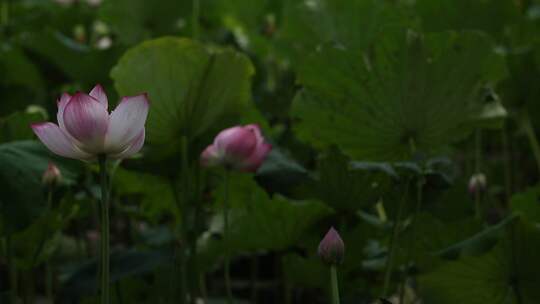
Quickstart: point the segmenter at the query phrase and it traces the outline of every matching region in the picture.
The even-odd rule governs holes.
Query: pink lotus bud
[[[478,173],[473,175],[472,175],[469,181],[468,188],[469,193],[474,196],[478,193],[482,193],[486,190],[487,186],[487,181],[486,176],[482,173]]]
[[[58,102],[58,111],[57,115],[58,125],[50,122],[34,124],[31,126],[34,132],[46,147],[56,154],[65,157],[83,160],[93,160],[99,155],[105,155],[109,158],[115,159],[126,158],[136,153],[142,148],[145,137],[145,123],[149,108],[149,102],[146,94],[130,97],[124,97],[114,111],[108,114],[108,99],[101,85],[96,85],[89,95],[79,92],[72,96],[65,92]]]
[[[344,256],[345,246],[338,232],[332,227],[331,227],[323,239],[320,243],[318,249],[318,255],[325,263],[335,265],[343,263]]]
[[[61,181],[62,177],[61,173],[59,169],[56,165],[51,162],[49,162],[48,167],[44,173],[43,174],[42,179],[42,183],[45,185],[49,186],[53,186],[57,184]]]
[[[233,169],[246,172],[255,172],[260,166],[272,148],[271,144],[266,143],[261,133],[260,128],[255,124],[243,126],[237,126],[223,130],[216,137],[212,145],[208,146],[201,154],[201,165],[208,167],[220,165]]]

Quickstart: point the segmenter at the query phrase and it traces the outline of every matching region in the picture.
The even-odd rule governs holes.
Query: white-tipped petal
[[[110,155],[110,158],[117,159],[127,158],[135,154],[140,151],[144,144],[145,138],[145,130],[144,127],[142,131],[123,152],[116,154]]]
[[[106,109],[94,98],[82,93],[76,93],[70,100],[65,107],[63,115],[63,119],[67,132],[80,143],[82,149],[88,152],[97,154],[103,152],[103,146],[109,123],[109,117]]]
[[[34,124],[31,126],[34,132],[45,146],[51,151],[58,155],[65,157],[70,158],[85,160],[89,159],[93,157],[92,155],[82,151],[74,145],[74,144],[64,132],[54,123],[47,122],[45,123]]]
[[[66,131],[63,116],[65,108],[67,104],[72,97],[72,96],[67,93],[63,93],[61,97],[57,102],[58,111],[57,112],[57,119],[59,127],[63,130]]]
[[[149,108],[149,102],[146,94],[143,94],[135,96],[129,97],[124,97],[115,110],[110,114],[109,127],[107,131],[105,142],[105,150],[112,154],[123,152],[135,138],[139,136],[144,128]]]
[[[103,88],[100,84],[97,84],[91,91],[89,94],[90,96],[94,98],[107,109],[108,109],[108,99],[106,94]]]
[[[202,166],[205,167],[210,167],[215,166],[223,162],[224,160],[218,149],[216,145],[212,144],[207,147],[201,154],[200,161]]]

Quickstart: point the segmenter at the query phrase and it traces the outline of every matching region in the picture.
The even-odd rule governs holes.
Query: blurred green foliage
[[[232,274],[237,303],[327,303],[328,272],[316,255],[318,242],[332,225],[339,231],[346,245],[345,263],[338,269],[343,303],[373,303],[382,297],[408,304],[539,303],[540,266],[535,253],[540,250],[539,205],[540,147],[536,136],[540,123],[540,0],[117,0],[88,1],[0,0],[0,276],[5,279],[13,268],[19,275],[17,292],[26,304],[45,295],[45,265],[53,265],[55,303],[97,303],[95,291],[99,190],[96,165],[56,157],[35,139],[29,124],[56,118],[56,101],[62,92],[86,91],[101,82],[114,105],[122,96],[148,93],[151,104],[147,126],[147,141],[140,156],[111,164],[112,210],[112,275],[115,303],[177,303],[180,266],[187,268],[190,299],[205,298],[207,303],[223,303],[222,259],[224,249],[222,211],[224,196],[223,171],[200,168],[199,155],[221,129],[238,124],[259,123],[274,149],[256,174],[232,174],[230,181]],[[50,161],[60,166],[63,182],[51,190],[41,184],[41,176]],[[467,192],[468,177],[480,171],[487,176],[488,188],[478,196]],[[0,303],[7,302],[15,284],[0,279]],[[186,254],[187,264],[178,263],[180,253]]]

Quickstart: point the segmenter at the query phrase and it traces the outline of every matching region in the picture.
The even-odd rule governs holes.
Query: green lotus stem
[[[101,206],[100,211],[101,231],[101,237],[100,256],[101,266],[100,270],[101,282],[100,288],[101,294],[101,304],[109,304],[110,302],[110,259],[109,236],[110,232],[109,223],[109,196],[107,174],[107,163],[105,155],[100,155],[98,158],[100,170],[101,192]]]
[[[482,142],[481,131],[479,128],[476,132],[475,141],[475,174],[477,174],[481,173],[482,150]],[[476,218],[480,219],[482,218],[481,195],[480,191],[475,191],[475,212]]]
[[[53,271],[50,262],[47,262],[45,266],[47,268],[45,269],[46,275],[46,287],[45,285],[46,291],[46,296],[47,298],[50,302],[52,304],[54,303],[53,290]]]
[[[200,26],[199,22],[200,16],[200,0],[193,0],[192,5],[193,5],[192,10],[192,25],[193,35],[193,39],[198,39],[199,37],[199,30]]]
[[[421,175],[417,183],[417,194],[416,198],[417,198],[416,204],[410,225],[411,225],[411,235],[408,249],[412,248],[412,250],[408,250],[407,255],[407,262],[412,254],[413,263],[418,264],[417,257],[417,249],[415,241],[417,233],[416,220],[421,208],[423,200],[423,187],[425,183],[425,179],[423,175]],[[405,276],[402,281],[399,296],[399,303],[404,303],[405,289],[406,287],[407,273],[405,273]],[[412,251],[411,255],[410,252],[408,251]]]
[[[186,249],[188,244],[188,226],[187,228],[188,220],[189,206],[188,202],[190,189],[189,184],[189,149],[188,144],[189,142],[187,136],[182,136],[181,141],[181,150],[182,172],[181,176],[182,188],[180,205],[181,219],[181,226],[180,237],[182,242],[179,249],[180,277],[180,299],[179,303],[188,303],[188,289],[187,285],[188,281],[188,275],[187,268],[189,255]]]
[[[224,242],[225,246],[224,257],[224,277],[227,296],[227,300],[228,304],[233,304],[233,298],[231,286],[230,271],[230,260],[229,227],[229,215],[228,217],[229,209],[229,204],[228,200],[229,190],[229,170],[225,168],[224,179],[224,208],[223,212],[224,232]]]
[[[337,269],[336,265],[332,265],[330,266],[331,286],[332,300],[332,304],[339,304],[340,302],[339,289],[337,273]]]
[[[9,1],[11,0],[3,0],[2,2],[1,9],[0,24],[5,27],[9,24]]]
[[[53,292],[53,272],[51,263],[48,259],[45,265],[45,287],[46,297],[49,301],[52,304],[54,303]],[[53,187],[49,185],[48,189],[47,198],[47,205],[49,210],[52,210],[52,203]]]
[[[505,194],[506,202],[509,203],[512,191],[512,175],[510,155],[509,151],[508,138],[507,128],[506,123],[503,123],[503,126],[501,130],[501,139],[503,147],[504,168],[505,190]]]
[[[392,233],[390,241],[390,251],[387,260],[385,270],[383,290],[383,297],[387,297],[390,285],[391,276],[393,269],[393,265],[395,253],[397,246],[399,230],[399,226],[403,213],[403,211],[408,194],[409,186],[409,181],[407,181],[405,192],[399,204],[398,208],[398,212],[393,224],[392,229]]]
[[[533,127],[528,114],[526,112],[523,117],[521,122],[526,133],[537,164],[538,170],[540,173],[540,145],[539,143]]]
[[[206,274],[203,272],[198,274],[199,276],[199,287],[202,299],[203,299],[204,303],[206,303],[208,302],[208,298],[206,284]]]
[[[250,295],[252,304],[253,303],[257,303],[257,301],[258,295],[257,297],[258,289],[257,283],[258,273],[258,269],[259,265],[258,264],[258,260],[256,255],[252,255],[250,258],[250,271],[251,295]]]
[[[15,264],[13,253],[12,243],[11,236],[8,235],[5,239],[5,244],[6,252],[10,286],[9,299],[10,304],[17,304],[18,300],[18,281],[17,270]]]

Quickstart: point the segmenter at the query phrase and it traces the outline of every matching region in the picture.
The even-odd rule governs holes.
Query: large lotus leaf
[[[297,187],[308,179],[308,171],[283,151],[274,147],[265,160],[257,172],[257,180],[273,193],[290,194],[295,187]]]
[[[326,207],[321,203],[316,201],[301,201],[299,202],[291,201],[277,194],[274,199],[269,199],[263,196],[255,197],[250,207],[243,209],[237,209],[231,212],[231,247],[238,251],[246,250],[250,251],[265,250],[282,250],[294,245],[306,230],[316,223],[316,221],[322,218],[330,213],[330,209]]]
[[[399,236],[400,245],[401,250],[397,253],[397,262],[403,265],[413,260],[419,272],[424,272],[434,266],[439,262],[439,255],[449,247],[453,249],[452,251],[448,250],[448,252],[457,255],[464,245],[456,248],[452,246],[457,244],[462,245],[464,239],[471,240],[471,236],[475,236],[481,229],[481,224],[473,218],[467,218],[456,221],[451,221],[444,222],[427,213],[419,213],[407,228]],[[479,243],[482,239],[478,238],[473,240]],[[411,255],[414,251],[415,256]]]
[[[540,264],[535,251],[530,249],[540,246],[540,232],[537,227],[519,221],[508,228],[506,237],[491,251],[481,256],[468,256],[455,261],[446,263],[432,272],[420,277],[419,286],[426,304],[436,303],[441,304],[459,303],[466,304],[481,304],[485,303],[498,304],[514,303],[531,304],[539,302],[540,296],[538,272],[540,271]]]
[[[160,266],[166,265],[168,266],[173,264],[173,257],[170,251],[164,250],[156,251],[129,249],[131,250],[116,251],[111,253],[111,272],[110,277],[111,283],[118,282],[129,277],[140,276],[150,273]],[[95,258],[89,261],[71,268],[64,274],[63,283],[63,288],[61,294],[61,298],[77,298],[83,295],[89,295],[95,293],[97,284],[96,280],[98,277],[98,264]]]
[[[276,24],[282,10],[283,0],[261,0],[257,1],[245,0],[219,0],[215,1],[207,2],[201,12],[203,17],[207,20],[213,20],[219,24],[219,28],[227,28],[234,36],[236,41],[241,48],[250,50],[263,57],[275,51],[272,45],[272,39],[275,35],[277,26]],[[218,30],[217,34],[221,34]]]
[[[281,195],[275,195],[271,197],[248,176],[244,175],[231,175],[233,181],[230,185],[230,193],[229,197],[230,203],[233,207],[230,211],[230,243],[231,249],[238,252],[243,251],[272,250],[283,250],[298,243],[300,237],[320,219],[330,214],[332,210],[319,201],[292,201]],[[218,204],[223,205],[223,187],[218,190]],[[221,216],[217,215],[213,224],[222,226]]]
[[[321,288],[328,282],[328,267],[323,263],[321,261],[319,257],[313,255],[308,258],[303,257],[296,254],[288,254],[283,257],[283,272],[290,284],[297,286],[316,288]]]
[[[30,269],[51,258],[59,246],[61,235],[61,230],[67,226],[70,220],[78,214],[79,209],[79,205],[67,200],[63,200],[57,208],[48,209],[40,217],[33,221],[29,227],[22,231],[12,236],[12,245],[15,257],[15,262],[20,269]]]
[[[132,95],[147,91],[151,103],[149,116],[147,122],[147,138],[150,143],[170,146],[179,143],[180,136],[184,135],[191,139],[226,119],[233,123],[232,117],[248,109],[250,105],[250,78],[254,71],[248,58],[232,50],[210,49],[199,43],[186,39],[167,37],[145,42],[129,50],[121,59],[111,74],[118,92],[122,95]]]
[[[28,140],[33,138],[34,134],[29,126],[33,123],[39,122],[45,120],[45,117],[40,113],[35,113],[15,112],[7,116],[0,118],[0,143],[4,142],[20,140]]]
[[[20,48],[14,46],[6,43],[0,43],[0,73],[2,76],[0,80],[0,95],[2,95],[2,106],[0,110],[0,116],[4,116],[16,110],[22,110],[31,103],[36,103],[42,100],[44,93],[44,85],[42,77],[38,69]]]
[[[116,169],[112,182],[114,190],[117,194],[140,199],[140,206],[137,208],[146,219],[152,222],[157,222],[161,220],[165,217],[173,216],[179,218],[178,209],[174,200],[174,195],[172,191],[172,185],[173,181],[168,180],[162,177],[123,169]]]
[[[421,17],[423,28],[429,31],[458,30],[467,29],[481,30],[494,35],[501,35],[506,26],[518,20],[520,13],[517,1],[511,0],[441,0],[437,1],[427,0],[417,0],[414,6],[416,10]]]
[[[397,160],[410,159],[415,151],[431,153],[465,136],[473,119],[477,117],[481,107],[480,91],[486,82],[496,80],[504,75],[503,63],[500,57],[492,52],[492,42],[484,35],[474,32],[446,32],[423,37],[409,32],[398,39],[393,38],[381,39],[369,55],[341,47],[325,47],[307,57],[299,72],[299,81],[306,88],[298,94],[293,104],[292,115],[299,120],[296,130],[300,138],[318,147],[336,144],[346,153],[358,159],[379,160]]]
[[[67,161],[56,157],[52,157],[46,148],[40,143],[32,141],[15,141],[0,145],[0,190],[0,234],[10,234],[21,230],[27,227],[43,211],[45,206],[43,188],[41,181],[42,175],[51,160],[60,168],[65,180],[72,181],[76,176],[78,169],[78,164],[74,161]]]
[[[511,209],[514,213],[518,214],[532,222],[540,222],[540,187],[536,186],[531,188],[524,192],[513,195],[511,199],[510,205]]]
[[[108,72],[115,62],[120,54],[121,49],[116,47],[105,50],[99,50],[85,44],[80,43],[65,35],[57,31],[50,29],[28,33],[24,35],[20,42],[27,49],[51,63],[73,80],[84,82],[85,86],[90,87],[108,78]]]
[[[312,188],[315,193],[318,193],[320,199],[337,210],[346,211],[355,211],[363,207],[369,206],[376,203],[390,187],[393,179],[397,177],[391,166],[383,163],[356,162],[352,165],[349,158],[336,149],[331,149],[319,159],[318,164],[319,175]]]
[[[284,4],[283,25],[281,33],[283,43],[282,48],[286,50],[291,49],[298,59],[322,44],[330,43],[357,49],[366,49],[378,43],[380,38],[398,33],[404,28],[416,28],[415,22],[408,11],[384,1],[370,0],[321,0],[309,1],[296,0],[288,1]]]
[[[130,45],[152,37],[167,34],[177,34],[182,30],[192,11],[191,5],[193,1],[160,0],[158,5],[152,1],[142,0],[116,0],[112,1],[105,1],[100,7],[99,15],[110,26],[112,30],[117,36],[120,42]]]

